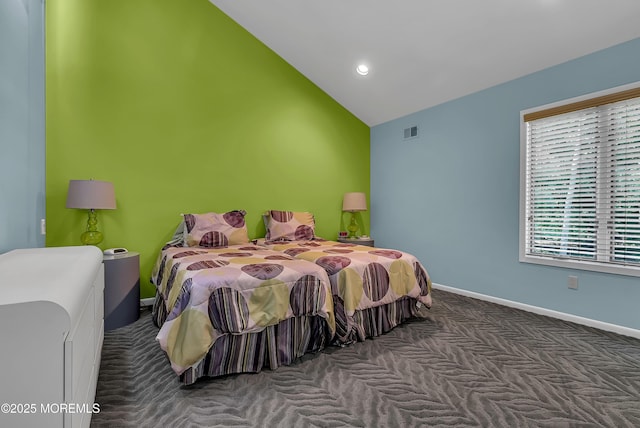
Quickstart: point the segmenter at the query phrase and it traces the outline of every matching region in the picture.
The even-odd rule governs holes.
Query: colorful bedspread
[[[431,281],[426,271],[417,258],[410,254],[398,250],[377,248],[333,241],[309,240],[310,241],[274,242],[261,242],[265,247],[281,252],[295,258],[313,262],[325,269],[329,276],[334,297],[336,317],[343,318],[339,312],[344,311],[348,324],[354,324],[353,316],[358,311],[392,303],[409,296],[427,307],[432,306],[431,289]]]
[[[151,279],[165,303],[168,315],[156,338],[168,356],[174,371],[179,374],[200,361],[218,338],[228,334],[235,335],[261,331],[266,327],[296,316],[319,316],[325,319],[331,335],[335,333],[335,320],[329,280],[325,270],[316,265],[267,249],[246,244],[219,248],[181,247],[165,247],[159,256],[153,270]]]

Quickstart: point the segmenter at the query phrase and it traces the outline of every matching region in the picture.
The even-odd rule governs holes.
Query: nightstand
[[[371,238],[364,239],[362,238],[357,238],[353,239],[349,238],[338,238],[337,242],[344,243],[348,243],[373,247],[374,245],[374,240]]]
[[[139,318],[140,299],[140,284],[139,253],[135,252],[128,252],[123,254],[109,255],[103,256],[105,278],[104,297],[104,330],[109,331],[129,324],[135,321]]]

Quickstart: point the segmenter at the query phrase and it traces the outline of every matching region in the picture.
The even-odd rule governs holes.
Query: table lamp
[[[351,219],[350,224],[346,227],[349,232],[349,238],[356,238],[356,233],[359,228],[355,218],[355,212],[363,211],[367,210],[366,198],[365,193],[357,192],[353,192],[349,193],[345,193],[343,200],[343,212],[351,212]]]
[[[81,236],[81,242],[85,245],[96,245],[103,241],[103,234],[97,230],[97,220],[96,209],[116,209],[116,204],[113,184],[109,182],[94,180],[70,180],[69,183],[66,207],[68,208],[85,209],[89,210],[88,217],[87,229]]]

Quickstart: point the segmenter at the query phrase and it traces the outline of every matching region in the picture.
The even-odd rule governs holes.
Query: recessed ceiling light
[[[363,75],[363,76],[368,74],[369,73],[369,69],[365,64],[361,64],[357,66],[356,70],[358,74]]]

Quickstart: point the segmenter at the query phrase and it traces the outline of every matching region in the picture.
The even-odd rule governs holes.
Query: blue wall
[[[0,253],[16,248],[44,247],[44,235],[40,235],[40,219],[45,218],[45,154],[44,121],[44,17],[42,0],[1,0],[0,6]]]
[[[371,132],[371,234],[378,246],[400,248],[412,253],[422,260],[435,283],[640,330],[640,278],[520,263],[518,259],[519,219],[519,162],[520,156],[519,111],[640,80],[640,38],[374,127]],[[413,125],[419,126],[419,138],[403,142],[403,129]],[[567,289],[568,275],[578,275],[579,290]]]

